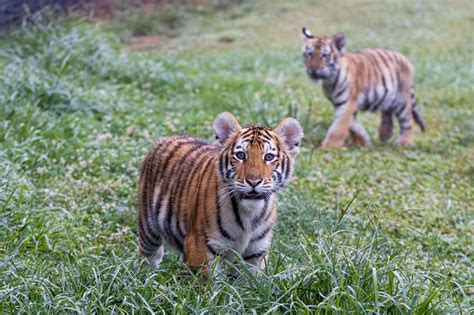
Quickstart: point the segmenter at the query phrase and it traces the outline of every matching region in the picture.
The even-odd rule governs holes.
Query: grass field
[[[474,212],[474,130],[473,5],[471,1],[336,1],[279,1],[243,2],[228,9],[205,12],[184,12],[171,32],[163,31],[146,52],[137,52],[129,43],[126,19],[118,25],[74,20],[19,28],[0,40],[0,313],[96,312],[105,313],[200,313],[307,312],[338,313],[471,313],[474,306],[473,242]],[[280,199],[279,220],[266,273],[255,277],[245,274],[240,279],[221,278],[209,282],[188,272],[176,253],[168,252],[159,270],[137,265],[136,190],[140,164],[147,150],[159,136],[186,132],[212,140],[211,122],[222,110],[234,113],[242,122],[274,125],[288,115],[299,119],[306,133],[292,183]],[[404,52],[416,67],[415,87],[420,110],[427,124],[427,132],[414,131],[415,147],[403,150],[392,143],[382,144],[377,141],[378,114],[362,113],[362,122],[375,142],[370,148],[318,149],[332,119],[332,107],[319,88],[306,77],[300,54],[298,31],[303,24],[317,34],[345,33],[349,51],[365,47],[386,47]]]

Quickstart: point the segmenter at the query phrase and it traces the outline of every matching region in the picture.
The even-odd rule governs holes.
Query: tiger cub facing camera
[[[231,261],[235,260],[234,253],[238,253],[255,271],[262,267],[262,259],[268,252],[272,237],[272,232],[277,216],[276,194],[286,185],[292,174],[294,159],[299,150],[299,144],[303,136],[303,131],[298,121],[292,118],[286,118],[274,129],[252,125],[241,127],[235,117],[229,113],[220,113],[213,124],[218,145],[212,145],[191,135],[179,135],[161,138],[151,149],[146,156],[143,163],[139,182],[139,204],[137,216],[139,231],[139,254],[147,258],[155,267],[159,266],[164,253],[164,243],[182,253],[185,263],[192,269],[202,268],[203,273],[211,264],[218,254]]]
[[[409,146],[413,145],[412,134],[412,117],[424,132],[424,123],[416,107],[416,100],[413,87],[414,69],[409,60],[399,52],[383,49],[365,49],[349,53],[345,49],[345,37],[341,32],[331,37],[315,37],[307,28],[302,28],[301,34],[303,59],[308,77],[317,82],[322,81],[322,88],[325,95],[332,103],[335,109],[335,117],[322,144],[323,147],[343,147],[345,137],[349,130],[354,145],[370,145],[369,135],[359,122],[357,115],[357,111],[380,111],[382,117],[379,132],[379,140],[386,141],[392,136],[393,126],[392,116],[396,115],[400,128],[400,134],[396,142],[402,146]]]

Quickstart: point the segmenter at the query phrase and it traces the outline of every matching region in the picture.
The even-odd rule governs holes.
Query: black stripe
[[[139,192],[142,194],[140,195],[141,207],[140,215],[146,217],[148,212],[148,208],[150,205],[149,190],[148,179],[150,178],[151,174],[151,170],[153,165],[150,160],[151,160],[158,149],[160,145],[156,145],[156,147],[152,154],[148,154],[146,158],[144,160],[141,172],[140,181],[140,183],[143,179],[143,190]]]
[[[232,171],[234,170],[232,167],[230,170],[229,168],[226,172],[226,177],[227,179],[231,179]]]
[[[379,104],[375,103],[376,102],[374,101],[379,99],[379,95],[376,87],[373,88],[374,94],[373,100],[372,102],[370,107],[369,105],[369,110],[371,111],[375,111],[377,109],[378,105]]]
[[[259,137],[260,137],[267,141],[271,141],[272,139],[272,138],[263,134],[260,134]]]
[[[252,135],[249,135],[245,136],[241,136],[241,139],[242,143],[247,142],[245,143],[251,142],[252,138],[253,139]],[[234,152],[234,147],[233,150]]]
[[[400,98],[400,96],[403,92],[403,84],[399,71],[396,72],[397,81],[398,87],[397,85],[397,90],[399,97],[397,98]]]
[[[156,179],[152,187],[154,191],[156,186],[156,182],[160,176],[162,181],[164,173],[168,170],[169,162],[174,156],[177,151],[183,146],[191,144],[195,144],[206,145],[207,143],[201,140],[193,138],[193,141],[180,142],[171,150],[163,153],[168,153],[167,157],[163,163],[160,163],[160,171],[156,170]],[[157,202],[154,213],[155,221],[159,224],[159,219],[158,221],[162,201],[163,199],[163,195],[167,192],[170,181],[166,181],[166,189],[162,189]]]
[[[346,102],[347,104],[348,99],[345,100],[334,104],[335,109],[336,108],[340,107],[340,106],[345,104]]]
[[[226,180],[230,179],[230,175],[227,169],[229,166],[229,161],[228,152],[225,152],[223,170],[225,172],[224,175],[224,180]]]
[[[289,157],[285,154],[284,156],[286,160],[286,164],[285,177],[285,181],[289,179],[290,174],[290,170],[291,166],[290,165],[290,161]]]
[[[338,69],[338,70],[335,81],[334,82],[331,88],[331,89],[330,93],[331,95],[334,90],[338,82],[340,73],[340,69]]]
[[[376,77],[379,75],[377,74],[381,74],[381,71],[379,67],[379,63],[377,59],[378,53],[368,53],[367,55],[368,59],[370,59],[371,64],[375,71],[374,72]]]
[[[376,77],[380,76],[384,81],[384,77],[383,72],[379,66],[380,63],[377,58],[379,54],[377,50],[376,52],[367,54],[368,59],[370,59],[372,65],[375,70],[376,81],[375,84],[377,84],[371,88],[374,90],[374,96],[373,101],[378,100],[379,98],[378,93],[376,88],[378,84],[378,78]],[[368,105],[368,110],[373,111],[377,109],[380,104],[380,102],[375,103],[377,104],[371,103],[369,100]]]
[[[155,249],[162,245],[162,241],[161,237],[157,239],[152,239],[147,236],[144,230],[140,230],[142,231],[139,231],[139,238],[140,244],[142,244],[146,246],[146,247],[150,247]]]
[[[398,95],[399,81],[398,77],[397,62],[393,60],[392,59],[392,54],[391,54],[387,52],[387,56],[391,61],[392,62],[391,65],[393,66],[393,70],[391,71],[390,72],[390,77],[392,81],[392,90],[396,91],[395,90],[396,87],[397,91],[396,89],[397,93],[396,97],[397,101],[399,97]]]
[[[364,111],[368,109],[369,105],[370,105],[369,100],[368,93],[369,95],[369,91],[366,87],[363,92],[364,98],[361,105],[362,111]]]
[[[263,131],[268,137],[272,138],[272,137],[270,133],[267,129],[262,129],[262,133]]]
[[[376,50],[377,51],[373,51],[370,55],[370,59],[373,60],[373,64],[378,72],[379,73],[383,72],[382,71],[380,67],[380,63],[378,59],[377,59],[380,55],[380,51]]]
[[[168,204],[168,208],[173,208],[169,205],[172,204],[171,200],[175,199],[176,190],[181,182],[182,175],[188,171],[183,165],[186,160],[190,158],[190,154],[191,154],[201,147],[196,145],[194,146],[190,146],[186,152],[182,154],[179,160],[174,162],[170,172],[168,167],[163,174],[164,176],[167,171],[168,175],[175,177],[178,174],[178,180],[173,182],[177,183],[171,190],[169,195],[170,201]],[[160,195],[160,200],[163,201],[163,195],[167,193],[170,186],[173,181],[167,178],[165,188]],[[176,149],[173,153],[173,156],[177,151]],[[167,216],[168,222],[170,220]],[[168,165],[169,161],[166,165]]]
[[[199,209],[200,201],[200,193],[201,187],[203,180],[207,174],[210,165],[213,165],[212,160],[213,162],[213,158],[212,157],[207,160],[206,161],[207,164],[204,166],[204,170],[200,173],[201,175],[199,179],[198,184],[196,188],[196,205],[195,209]],[[195,224],[195,210],[193,213],[192,220],[191,224]]]
[[[178,198],[178,208],[177,217],[178,217],[182,207],[182,197],[185,191],[188,190],[188,186],[190,181],[195,178],[196,177],[194,177],[196,173],[202,166],[205,162],[212,158],[212,155],[204,156],[203,157],[200,153],[197,158],[201,158],[200,159],[191,169],[189,173],[189,175],[181,186],[181,189]],[[178,227],[178,232],[182,238],[185,238],[185,232],[183,232],[182,224],[184,224],[184,219],[179,221]],[[190,211],[189,208],[188,211]]]
[[[282,181],[282,173],[278,171],[275,171],[275,172],[277,176],[277,181],[280,182]],[[283,163],[282,166],[283,168]]]
[[[208,163],[204,166],[204,170],[199,174],[201,175],[199,178],[198,184],[195,191],[195,196],[196,200],[195,201],[196,205],[195,210],[190,214],[192,214],[191,219],[191,224],[195,226],[199,223],[196,220],[196,209],[199,209],[200,203],[201,197],[200,199],[200,194],[203,181],[207,174],[208,174],[209,166],[213,165],[216,166],[213,162],[215,157],[211,157],[205,162]],[[204,222],[207,227],[209,225],[209,221],[207,215],[206,217],[206,212],[204,212]],[[199,245],[199,237],[194,237],[195,245],[198,249]],[[205,229],[204,232],[203,230],[206,241],[207,244],[207,237]]]
[[[263,218],[263,222],[267,222],[268,220],[271,216],[274,209],[273,207],[269,210],[271,211],[267,211],[267,213],[264,219]]]
[[[203,172],[201,173],[202,175],[199,179],[198,186],[197,184],[196,191],[199,197],[200,192],[202,183],[204,178],[207,174],[208,172],[209,166],[213,164],[214,163],[211,163],[213,159],[211,158],[210,158],[205,162],[207,163],[204,168]],[[200,207],[196,206],[196,210],[197,209]],[[198,201],[199,203],[199,198]]]
[[[253,136],[254,130],[253,128],[249,128],[248,130],[243,133],[242,132],[241,139],[246,139]]]
[[[283,153],[282,155],[281,164],[281,171],[276,171],[279,183],[280,182],[282,182],[283,178],[282,179],[282,175],[286,170],[287,164],[286,157]]]
[[[382,82],[384,89],[384,93],[382,98],[374,105],[372,110],[376,110],[384,101],[388,92],[388,90],[386,84],[385,77],[382,73]]]
[[[217,254],[217,250],[215,250],[212,246],[207,243],[206,244],[207,248],[215,257]]]
[[[237,202],[235,198],[236,197],[231,197],[231,200],[232,206],[236,221],[243,231],[245,231],[242,221],[240,216]]]
[[[176,175],[177,177],[175,184],[172,188],[169,195],[169,201],[167,206],[168,210],[166,219],[166,223],[165,231],[173,236],[173,239],[177,242],[178,238],[173,232],[172,225],[172,221],[173,215],[175,218],[176,228],[176,232],[179,234],[178,228],[177,227],[179,219],[179,204],[180,200],[179,197],[181,192],[186,188],[182,187],[182,178],[186,173],[189,177],[193,176],[189,169],[183,166],[184,159],[191,158],[187,155],[195,152],[194,147],[187,151],[180,160],[176,162],[174,166],[171,174]],[[176,170],[176,165],[181,169]],[[174,207],[173,206],[175,202],[178,206]]]
[[[269,225],[268,227],[259,234],[251,238],[250,243],[259,241],[263,239],[272,229],[272,225]]]
[[[146,165],[145,177],[146,181],[145,181],[142,193],[142,205],[141,212],[140,216],[143,224],[143,220],[145,220],[146,227],[152,237],[156,239],[160,236],[151,229],[149,222],[148,208],[151,208],[153,211],[153,206],[152,201],[155,187],[156,183],[156,178],[158,175],[156,171],[154,173],[154,167],[153,160],[157,152],[162,146],[163,143],[159,143],[152,149],[152,153],[147,155],[144,162],[144,168]],[[154,218],[154,213],[152,213],[151,217]],[[152,183],[152,185],[148,184],[146,183]],[[151,177],[150,182],[148,179]],[[142,224],[142,228],[144,227]]]
[[[384,50],[381,50],[379,54],[380,57],[384,63],[386,67],[389,74],[389,78],[388,78],[392,84],[392,87],[394,84],[393,72],[390,66],[393,62],[390,57],[390,54]],[[386,60],[389,59],[389,61]]]
[[[385,66],[389,71],[390,73],[390,69],[389,64],[387,61],[385,57],[386,57],[384,52],[382,51],[380,51],[378,55],[379,55],[379,56],[382,60],[382,61],[385,65]]]
[[[149,257],[150,257],[156,253],[156,248],[153,248],[151,249],[143,247],[143,244],[140,244],[139,252],[142,256]]]
[[[158,242],[157,243],[148,238],[141,236],[139,241],[141,249],[142,247],[144,248],[153,251],[155,251],[162,245],[162,241]]]
[[[157,247],[161,245],[162,244],[161,240],[161,236],[158,234],[153,234],[151,230],[147,230],[143,225],[143,223],[140,219],[138,222],[139,226],[140,237],[143,241],[149,245]],[[146,234],[151,234],[149,235]]]
[[[184,191],[188,189],[188,183],[190,179],[194,178],[196,168],[200,167],[205,159],[203,158],[196,164],[196,158],[208,155],[211,150],[212,152],[215,148],[208,146],[201,149],[196,150],[196,156],[189,157],[193,159],[188,164],[193,165],[189,170],[187,167],[181,166],[181,172],[180,172],[177,180],[177,184],[174,191],[171,195],[177,200],[175,215],[176,218],[175,223],[176,230],[181,239],[185,238],[185,234],[181,228],[181,224],[180,213],[182,208],[181,205],[181,201]],[[187,176],[186,177],[183,182],[183,176]],[[169,219],[169,223],[171,224],[171,219]]]
[[[223,180],[225,181],[224,175],[225,177],[224,161],[223,162],[224,158],[225,153],[219,157],[219,170],[221,174]]]
[[[230,240],[234,240],[230,235],[224,228],[222,224],[221,211],[221,207],[219,202],[218,185],[216,185],[216,208],[216,215],[217,223],[220,234],[226,238]]]
[[[260,214],[252,220],[252,228],[255,229],[261,223],[263,218],[265,215],[266,214],[269,202],[269,196],[265,195],[264,200],[264,205],[262,210]]]
[[[253,254],[249,255],[243,257],[244,260],[249,260],[255,258],[259,258],[265,255],[266,253],[266,251],[264,250],[262,251],[260,251]]]
[[[147,214],[142,214],[139,218],[138,222],[140,230],[142,230],[149,239],[158,240],[156,239],[160,240],[161,237],[160,234],[156,233],[154,228],[156,228],[156,226],[154,227],[150,226],[149,222],[147,217],[145,217],[143,216]],[[156,224],[159,222],[155,222]]]
[[[347,89],[347,85],[344,86],[344,87],[340,89],[340,90],[334,97],[334,99],[336,99],[342,95]],[[344,81],[343,83],[345,83]],[[342,83],[341,85],[343,85]]]
[[[400,106],[396,109],[395,114],[397,117],[401,115],[401,114],[405,109],[405,107],[403,106],[404,105],[399,103],[398,105]]]

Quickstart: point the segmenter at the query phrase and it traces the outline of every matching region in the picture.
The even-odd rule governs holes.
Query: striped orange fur
[[[303,27],[301,35],[303,59],[307,73],[311,79],[317,82],[322,81],[322,88],[325,95],[333,104],[335,111],[335,117],[322,144],[323,147],[339,147],[343,145],[345,137],[349,131],[354,145],[370,145],[370,137],[360,123],[357,117],[357,111],[382,111],[382,121],[379,131],[379,137],[382,141],[386,141],[392,136],[393,124],[392,118],[395,114],[400,126],[400,134],[396,142],[402,146],[409,146],[413,145],[412,134],[412,117],[424,132],[424,123],[416,107],[416,101],[413,86],[414,69],[409,60],[399,52],[383,49],[366,49],[350,53],[345,51],[345,37],[341,32],[331,37],[317,37]]]
[[[152,148],[144,159],[139,182],[139,206],[137,216],[139,231],[139,253],[150,260],[153,265],[158,266],[164,253],[164,244],[168,245],[182,253],[185,263],[193,269],[209,266],[218,254],[231,261],[234,260],[233,253],[237,253],[256,270],[260,268],[262,259],[267,254],[272,237],[272,232],[277,216],[277,207],[275,194],[283,188],[291,177],[294,158],[299,151],[298,145],[303,136],[302,128],[295,119],[289,118],[284,120],[273,130],[266,127],[249,125],[242,128],[231,113],[221,113],[216,119],[213,125],[217,140],[217,145],[212,145],[191,135],[179,135],[161,138]]]

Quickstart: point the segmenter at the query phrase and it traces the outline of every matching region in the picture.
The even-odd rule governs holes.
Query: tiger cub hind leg
[[[400,129],[400,134],[396,142],[399,145],[405,147],[409,147],[413,145],[412,132],[412,125],[411,121],[412,119],[412,115],[411,106],[407,105],[408,106],[402,106],[394,113],[397,117],[399,123]]]
[[[156,268],[160,265],[162,258],[164,254],[164,247],[162,238],[160,234],[157,234],[148,230],[143,229],[139,231],[139,248],[138,253],[139,257],[142,257]]]
[[[381,124],[379,128],[379,139],[383,142],[384,142],[388,141],[391,137],[393,133],[393,112],[391,111],[382,111],[381,114]]]
[[[161,245],[153,256],[149,259],[152,266],[156,268],[158,268],[163,258],[164,254],[164,245]]]

